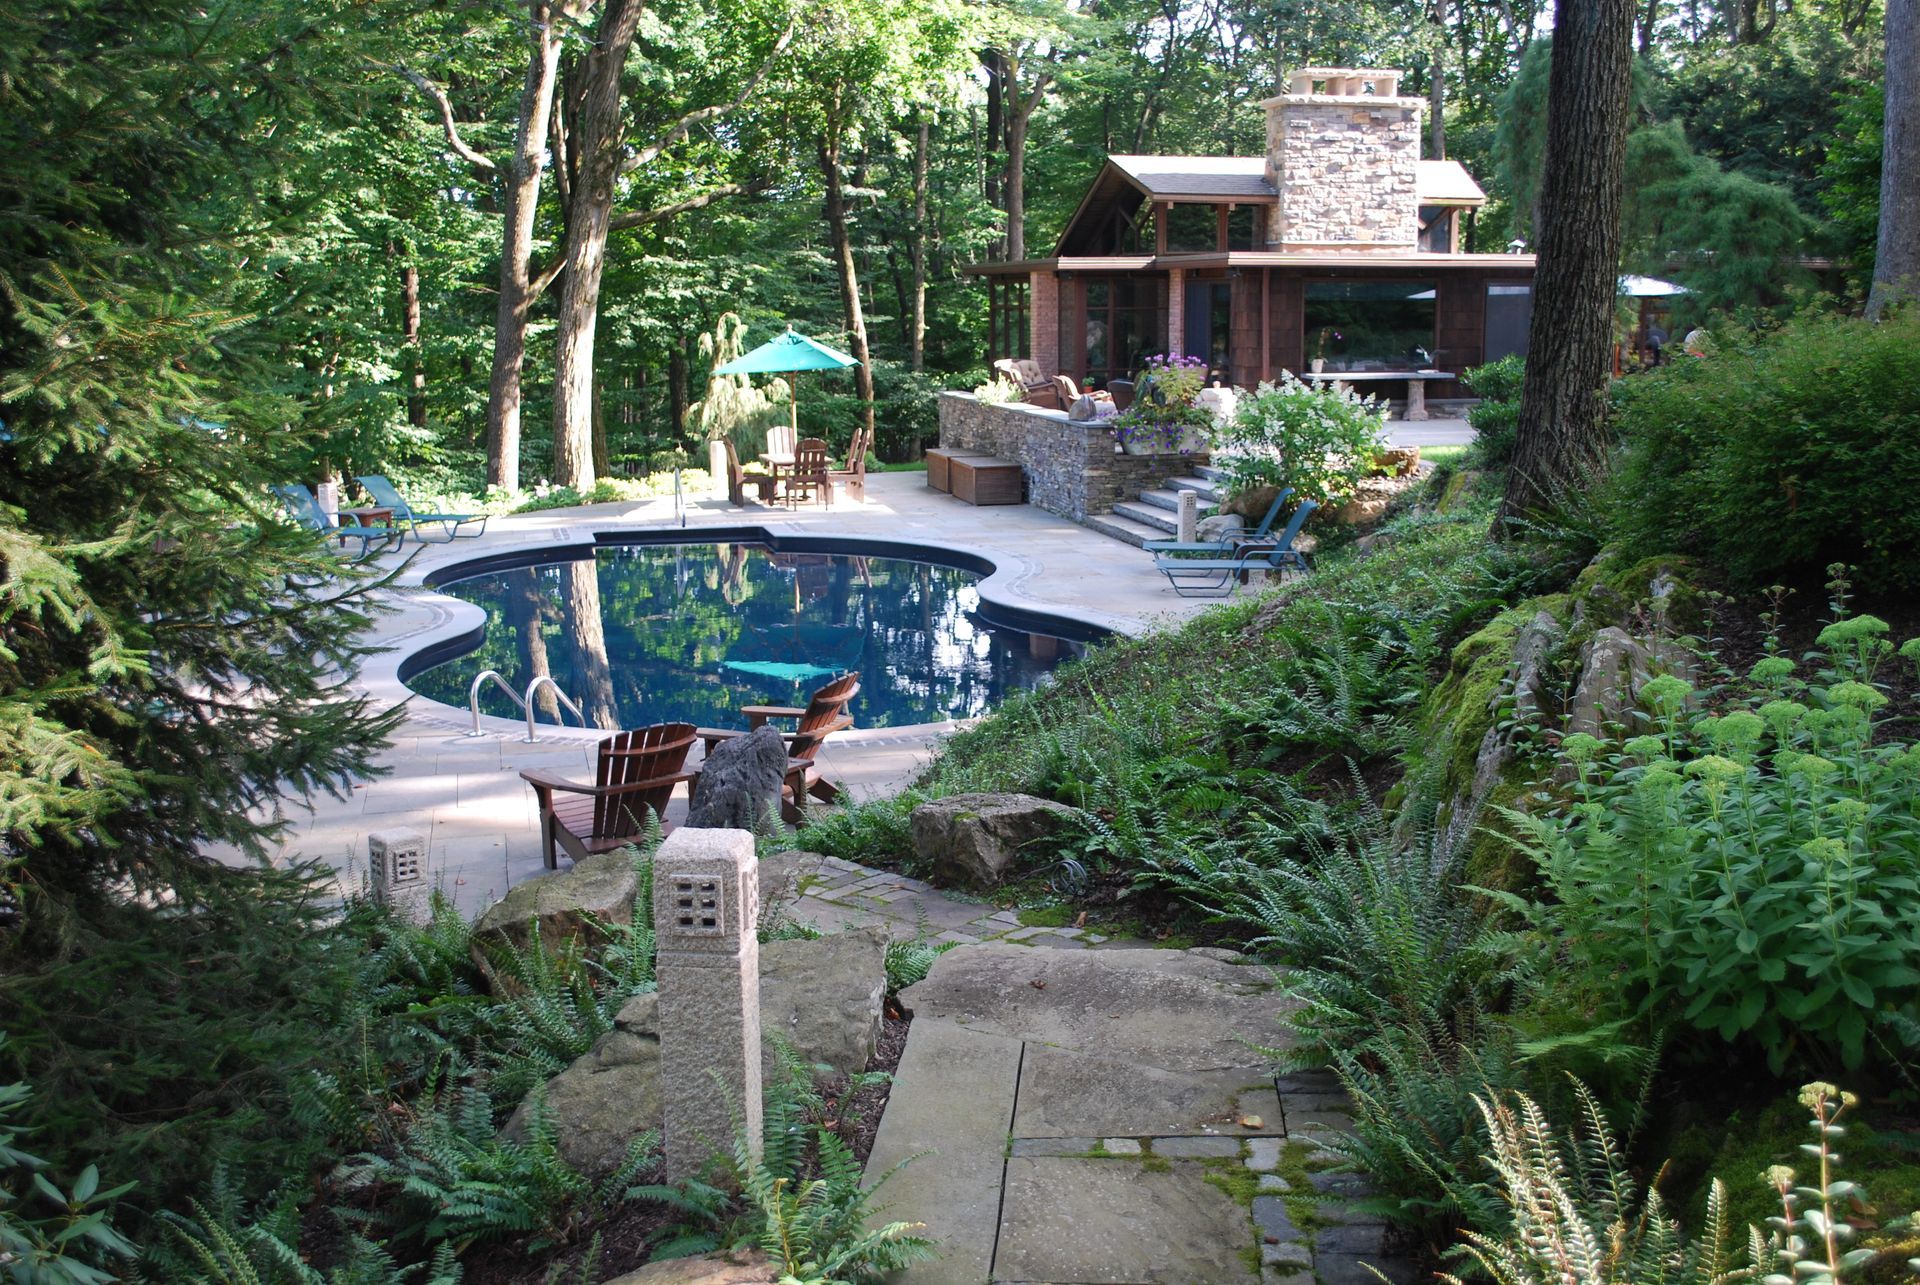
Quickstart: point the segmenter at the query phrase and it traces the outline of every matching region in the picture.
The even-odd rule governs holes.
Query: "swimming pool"
[[[486,570],[434,586],[483,609],[487,617],[479,647],[406,676],[407,687],[434,700],[464,708],[474,674],[497,669],[518,692],[537,674],[550,674],[595,726],[608,730],[668,721],[732,727],[745,703],[797,705],[830,676],[851,669],[861,673],[862,690],[852,709],[858,727],[898,726],[978,716],[1015,691],[1038,685],[1059,661],[1081,653],[1084,643],[998,624],[983,614],[976,571],[894,556],[788,549],[742,543],[606,546],[567,561]],[[482,696],[482,712],[511,717],[519,712],[490,685]],[[562,721],[550,701],[536,713],[542,722]],[[1026,629],[1046,629],[1042,622],[1021,620]]]

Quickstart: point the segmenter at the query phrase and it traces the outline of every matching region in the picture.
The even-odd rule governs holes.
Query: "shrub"
[[[1465,372],[1463,382],[1481,401],[1469,411],[1467,419],[1477,433],[1469,454],[1472,467],[1486,469],[1503,469],[1509,465],[1516,442],[1524,371],[1524,361],[1519,355],[1510,355]]]
[[[1864,615],[1829,625],[1819,637],[1827,655],[1810,684],[1796,677],[1794,661],[1772,654],[1754,666],[1751,694],[1710,715],[1686,712],[1689,688],[1675,677],[1653,679],[1644,695],[1660,720],[1659,731],[1613,746],[1581,733],[1566,738],[1562,749],[1577,775],[1575,804],[1560,815],[1507,814],[1521,832],[1516,842],[1537,862],[1556,900],[1528,911],[1555,935],[1571,962],[1631,1013],[1756,1042],[1777,1073],[1795,1057],[1836,1055],[1849,1067],[1860,1066],[1873,1043],[1905,1042],[1920,1011],[1920,745],[1892,740],[1876,745],[1873,712],[1888,701],[1872,680],[1892,649],[1884,622]],[[1913,642],[1901,654],[1920,656]]]
[[[1920,310],[1910,309],[1882,323],[1809,317],[1740,344],[1723,336],[1713,356],[1684,360],[1616,386],[1617,422],[1626,442],[1608,504],[1614,526],[1634,554],[1685,552],[1702,556],[1748,585],[1805,578],[1834,560],[1858,563],[1864,580],[1887,591],[1920,587],[1920,567],[1911,554],[1920,544],[1920,506],[1907,502],[1920,488]]]
[[[1638,1191],[1603,1110],[1583,1085],[1573,1082],[1582,1122],[1570,1141],[1560,1138],[1543,1110],[1527,1095],[1477,1100],[1493,1143],[1488,1161],[1497,1173],[1513,1226],[1505,1236],[1468,1232],[1465,1254],[1497,1285],[1632,1285],[1655,1280],[1676,1285],[1713,1285],[1756,1278],[1766,1285],[1839,1285],[1880,1256],[1872,1249],[1848,1248],[1858,1233],[1848,1219],[1853,1210],[1871,1210],[1859,1185],[1832,1177],[1840,1158],[1831,1148],[1847,1129],[1836,1122],[1854,1105],[1855,1097],[1823,1082],[1806,1085],[1800,1097],[1818,1141],[1801,1148],[1818,1161],[1817,1185],[1801,1185],[1793,1169],[1776,1165],[1761,1176],[1781,1198],[1782,1216],[1768,1219],[1772,1234],[1748,1229],[1745,1268],[1735,1268],[1725,1189],[1717,1179],[1712,1183],[1703,1235],[1689,1239],[1652,1187]],[[1441,1278],[1462,1285],[1459,1276]]]
[[[1382,448],[1386,406],[1376,400],[1331,386],[1315,388],[1286,373],[1279,383],[1264,383],[1251,395],[1240,400],[1234,420],[1217,435],[1219,453],[1233,491],[1268,485],[1293,488],[1298,498],[1324,503],[1350,496]]]
[[[87,1165],[64,1190],[47,1176],[45,1161],[16,1147],[21,1130],[7,1120],[32,1094],[26,1083],[0,1085],[0,1265],[14,1281],[53,1285],[91,1285],[116,1279],[109,1269],[134,1256],[137,1249],[112,1226],[115,1201],[132,1187],[130,1183],[103,1190],[97,1166]]]
[[[1019,403],[1025,400],[1025,393],[1020,385],[1005,375],[995,375],[991,380],[976,387],[973,392],[980,402],[990,405],[1002,405]]]

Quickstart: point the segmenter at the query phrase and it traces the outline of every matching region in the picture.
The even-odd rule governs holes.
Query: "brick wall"
[[[1051,271],[1030,272],[1030,345],[1029,352],[1042,371],[1050,373],[1060,371],[1059,284],[1057,276]]]
[[[1116,502],[1137,497],[1141,490],[1160,485],[1168,476],[1184,470],[1182,455],[1138,456],[1115,453],[1113,438],[1106,428],[1071,422],[1063,412],[1023,404],[993,405],[980,402],[971,393],[943,392],[939,399],[939,445],[981,451],[1022,465],[1028,503],[1076,521],[1109,511]]]

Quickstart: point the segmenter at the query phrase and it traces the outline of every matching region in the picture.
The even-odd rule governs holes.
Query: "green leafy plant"
[[[1920,314],[1911,310],[1880,323],[1806,316],[1760,337],[1729,336],[1708,358],[1688,359],[1616,385],[1616,423],[1626,443],[1607,502],[1615,530],[1633,555],[1691,553],[1725,569],[1742,585],[1811,581],[1825,564],[1842,559],[1859,564],[1864,582],[1889,591],[1920,585],[1920,567],[1910,553],[1920,542],[1920,518],[1909,504],[1860,504],[1861,495],[1899,495],[1920,483]]]
[[[1782,1199],[1782,1215],[1768,1220],[1771,1232],[1748,1228],[1744,1264],[1736,1266],[1725,1186],[1716,1178],[1709,1189],[1706,1223],[1699,1237],[1688,1237],[1653,1187],[1637,1188],[1604,1111],[1583,1083],[1572,1081],[1581,1123],[1570,1139],[1561,1138],[1540,1106],[1524,1093],[1477,1098],[1492,1145],[1487,1161],[1497,1173],[1512,1229],[1501,1235],[1469,1231],[1463,1253],[1497,1285],[1637,1285],[1654,1280],[1679,1285],[1713,1285],[1754,1280],[1763,1285],[1842,1285],[1879,1256],[1870,1248],[1846,1248],[1858,1237],[1846,1211],[1865,1205],[1860,1186],[1832,1176],[1839,1159],[1831,1145],[1847,1131],[1837,1120],[1855,1104],[1854,1096],[1826,1083],[1810,1083],[1801,1092],[1817,1141],[1801,1147],[1820,1165],[1817,1186],[1802,1185],[1792,1168],[1774,1165],[1764,1177]]]
[[[1462,382],[1481,400],[1468,411],[1467,419],[1476,434],[1468,455],[1471,467],[1502,470],[1510,461],[1516,441],[1521,392],[1524,379],[1524,359],[1516,354],[1465,371]]]
[[[90,1163],[65,1188],[48,1175],[46,1162],[17,1146],[22,1131],[9,1120],[31,1097],[31,1088],[23,1083],[0,1085],[0,1272],[25,1285],[96,1285],[116,1279],[113,1269],[136,1255],[139,1250],[113,1227],[114,1202],[132,1188],[130,1183],[103,1189],[98,1168]]]
[[[1333,386],[1313,387],[1285,373],[1279,383],[1262,383],[1254,393],[1240,399],[1232,422],[1217,432],[1217,462],[1227,471],[1229,488],[1236,493],[1258,486],[1292,487],[1296,497],[1323,504],[1347,498],[1367,473],[1382,448],[1386,407],[1377,401]]]
[[[1869,680],[1890,651],[1884,621],[1860,615],[1824,629],[1814,682],[1802,681],[1791,658],[1770,655],[1755,666],[1752,695],[1709,715],[1687,711],[1688,685],[1673,677],[1652,680],[1643,694],[1658,721],[1655,732],[1614,745],[1586,735],[1567,736],[1561,750],[1576,776],[1574,805],[1561,814],[1506,811],[1521,849],[1537,863],[1554,900],[1535,904],[1497,894],[1549,931],[1575,964],[1631,1014],[1680,1021],[1727,1039],[1753,1039],[1777,1072],[1797,1057],[1835,1056],[1858,1067],[1878,1041],[1905,1042],[1920,1005],[1920,783],[1914,771],[1920,748],[1898,740],[1877,741],[1874,714],[1888,699]]]

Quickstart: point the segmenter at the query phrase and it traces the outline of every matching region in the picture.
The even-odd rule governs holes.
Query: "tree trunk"
[[[926,320],[928,219],[928,185],[930,130],[928,122],[922,118],[918,130],[913,173],[913,223],[911,237],[912,278],[909,339],[910,369],[916,372],[924,370]]]
[[[593,354],[607,238],[622,155],[621,74],[645,4],[637,0],[608,0],[585,66],[585,83],[571,132],[579,163],[567,220],[568,241],[556,337],[554,417],[554,483],[585,491],[594,486],[593,419]]]
[[[611,476],[612,472],[603,396],[603,382],[596,371],[592,386],[591,417],[591,437],[593,466],[596,478]]]
[[[1444,56],[1446,47],[1445,30],[1447,11],[1447,0],[1435,0],[1429,15],[1434,35],[1434,45],[1429,64],[1429,159],[1445,159],[1446,153]]]
[[[690,336],[669,350],[668,381],[669,416],[672,439],[676,445],[685,441],[687,416],[690,403],[689,376],[687,348],[693,341]]]
[[[1659,13],[1659,0],[1645,0],[1645,4],[1640,13],[1637,40],[1637,51],[1642,56],[1649,55],[1652,51]]]
[[[426,377],[422,352],[422,314],[418,265],[408,261],[401,270],[401,288],[403,323],[403,344],[410,373],[407,407],[409,423],[416,428],[427,428]]]
[[[1591,478],[1605,452],[1605,392],[1609,369],[1608,353],[1620,260],[1625,150],[1628,129],[1635,0],[1557,0],[1541,197],[1541,241],[1515,455],[1500,513],[1502,521],[1536,514]]]
[[[516,128],[514,154],[503,186],[504,222],[493,365],[489,392],[487,442],[487,483],[513,492],[518,490],[522,393],[521,382],[529,317],[534,295],[531,282],[531,258],[536,215],[561,45],[563,19],[571,19],[576,1],[556,6],[541,0],[529,4],[532,44]]]
[[[837,95],[833,112],[820,146],[820,160],[826,187],[826,207],[834,260],[838,274],[848,327],[850,354],[860,363],[855,369],[856,388],[863,405],[864,426],[868,442],[872,443],[875,423],[873,378],[870,365],[866,327],[848,224],[840,165],[841,121],[837,118],[840,106]]]
[[[1875,270],[1867,306],[1867,316],[1878,321],[1893,301],[1920,297],[1920,0],[1887,0],[1884,20],[1886,53],[1884,150]]]
[[[1002,172],[993,161],[1001,148],[1004,132],[1003,126],[1005,93],[1003,56],[996,50],[989,49],[982,52],[981,59],[987,78],[986,131],[984,150],[986,161],[984,196],[988,205],[997,210],[1001,205],[1000,185]]]
[[[1006,260],[1019,261],[1025,258],[1024,227],[1024,159],[1030,112],[1016,103],[1014,111],[1009,114],[1005,123],[1007,158],[1004,192],[1006,211]]]

